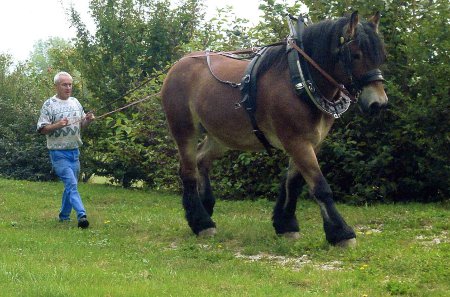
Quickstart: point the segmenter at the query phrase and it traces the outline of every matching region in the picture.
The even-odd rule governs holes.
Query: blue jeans
[[[78,220],[82,217],[86,215],[86,212],[81,199],[78,189],[78,177],[80,169],[79,154],[79,149],[73,149],[71,150],[50,150],[49,152],[52,165],[56,175],[64,182],[64,191],[62,197],[62,203],[59,215],[60,221],[69,220],[72,208],[76,211]]]

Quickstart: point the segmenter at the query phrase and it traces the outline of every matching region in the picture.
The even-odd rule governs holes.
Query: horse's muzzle
[[[387,106],[388,98],[384,90],[382,82],[375,82],[370,84],[363,88],[358,102],[363,112],[373,115],[378,113]]]

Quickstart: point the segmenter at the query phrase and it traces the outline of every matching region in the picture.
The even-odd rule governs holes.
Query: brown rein
[[[315,69],[331,83],[334,87],[338,88],[338,89],[352,100],[352,102],[356,102],[357,101],[356,97],[351,94],[342,84],[340,84],[324,70],[305,52],[298,46],[297,45],[293,39],[289,39],[288,42],[289,45],[300,53]]]
[[[219,56],[217,55],[226,56],[232,55],[249,54],[256,54],[259,50],[260,48],[265,47],[269,47],[274,46],[281,45],[285,44],[284,40],[283,42],[278,42],[266,45],[259,47],[253,47],[250,49],[245,49],[233,51],[228,51],[212,52],[208,51],[207,50],[205,54],[192,55],[183,57],[182,59],[185,58],[191,58],[206,57],[207,55],[212,56]]]
[[[136,101],[134,101],[122,107],[116,109],[112,111],[107,112],[97,117],[94,118],[97,120],[103,118],[109,115],[127,108],[140,103],[147,100],[160,95],[161,93],[162,92],[158,92],[158,93],[150,95]],[[73,122],[72,124],[79,123],[77,122],[81,122],[87,117],[85,117],[81,119]]]
[[[227,56],[231,55],[248,54],[253,54],[257,52],[258,48],[251,48],[253,49],[249,49],[234,51],[230,51],[212,52],[208,52],[208,51],[204,54],[202,54],[186,56],[180,59],[189,58],[195,58],[206,57],[207,55],[212,56]]]
[[[160,95],[161,93],[162,92],[158,92],[158,93],[150,95],[136,101],[130,103],[124,106],[109,112],[103,114],[95,118],[100,119],[106,116],[122,110],[132,106],[140,103],[147,100]]]

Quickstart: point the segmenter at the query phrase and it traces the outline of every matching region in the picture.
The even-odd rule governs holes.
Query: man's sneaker
[[[88,228],[89,227],[89,223],[86,216],[84,216],[80,218],[78,222],[78,227],[84,229]]]

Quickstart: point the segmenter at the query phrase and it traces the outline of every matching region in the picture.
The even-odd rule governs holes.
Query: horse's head
[[[342,28],[341,35],[337,39],[337,47],[335,51],[338,61],[336,70],[347,88],[352,93],[359,96],[359,102],[360,106],[364,112],[375,112],[386,106],[388,99],[384,90],[383,77],[379,68],[384,62],[386,56],[383,43],[378,34],[378,29],[380,18],[380,13],[378,12],[366,22],[359,22],[358,12],[354,12]]]

